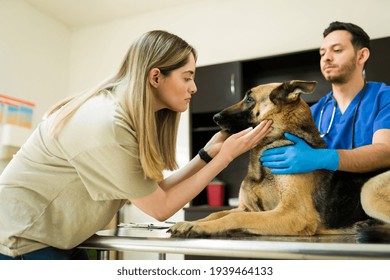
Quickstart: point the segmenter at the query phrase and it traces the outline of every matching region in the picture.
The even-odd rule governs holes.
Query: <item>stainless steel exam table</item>
[[[251,259],[349,259],[390,259],[390,244],[381,244],[359,243],[354,235],[323,235],[307,237],[265,236],[225,238],[191,238],[187,239],[181,238],[170,238],[170,234],[164,229],[132,228],[116,228],[118,229],[100,231],[96,234],[81,244],[79,247],[87,249],[96,249],[98,252],[98,259],[108,259],[108,253],[110,250],[119,251],[131,251],[154,252],[159,253],[159,259],[165,259],[165,254],[168,253],[214,257],[244,258]]]

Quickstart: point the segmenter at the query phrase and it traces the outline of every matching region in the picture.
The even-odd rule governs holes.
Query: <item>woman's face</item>
[[[154,89],[155,98],[155,102],[154,106],[156,111],[163,109],[169,109],[176,112],[182,112],[186,111],[188,107],[193,94],[196,93],[197,89],[194,79],[196,65],[194,56],[191,54],[186,65],[177,69],[172,71],[168,76],[164,76],[157,68],[151,70],[151,83]]]

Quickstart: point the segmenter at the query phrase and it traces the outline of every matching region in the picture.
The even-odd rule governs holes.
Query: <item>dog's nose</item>
[[[221,115],[218,113],[213,116],[213,121],[218,124],[221,119]]]

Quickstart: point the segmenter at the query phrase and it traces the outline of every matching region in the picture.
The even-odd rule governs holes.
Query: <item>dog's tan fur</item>
[[[321,170],[303,174],[285,175],[274,175],[266,168],[262,167],[259,158],[264,150],[273,147],[293,144],[282,136],[287,132],[292,133],[303,139],[312,146],[318,148],[325,147],[325,143],[318,133],[311,115],[309,106],[300,98],[300,94],[309,94],[313,92],[316,86],[316,82],[290,81],[290,82],[261,85],[251,89],[244,99],[238,103],[220,112],[220,116],[228,115],[234,112],[251,112],[244,116],[250,118],[251,125],[257,125],[264,119],[273,119],[273,130],[259,145],[250,151],[250,160],[247,174],[241,185],[239,196],[239,206],[231,210],[214,213],[203,219],[192,222],[182,222],[175,225],[169,230],[173,236],[186,236],[184,237],[243,234],[241,233],[260,235],[302,235],[307,236],[319,234],[354,233],[354,227],[336,228],[329,228],[322,218],[316,205],[318,201],[315,195],[317,186],[326,184],[327,171]],[[371,198],[367,205],[375,205],[375,198]],[[384,179],[388,185],[390,181],[390,172]],[[226,124],[218,123],[223,129],[230,129]],[[372,207],[366,206],[367,211],[375,211]],[[389,209],[390,202],[386,205]],[[390,198],[389,193],[385,194]]]
[[[367,181],[363,187],[361,193],[361,202],[364,210],[369,216],[374,217],[389,224],[390,224],[390,171],[387,171],[376,176]]]

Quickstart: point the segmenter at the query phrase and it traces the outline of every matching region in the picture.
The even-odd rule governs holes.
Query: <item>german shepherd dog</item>
[[[257,86],[248,91],[242,101],[223,110],[214,116],[214,121],[223,129],[232,134],[252,126],[258,125],[262,120],[269,119],[273,120],[273,130],[262,141],[259,145],[251,150],[248,171],[241,185],[239,195],[239,206],[231,210],[216,212],[203,219],[191,222],[180,222],[168,229],[172,237],[191,237],[253,235],[280,235],[309,236],[317,234],[354,234],[359,229],[364,229],[382,223],[369,217],[362,207],[360,194],[363,186],[368,180],[376,174],[354,174],[345,172],[322,170],[299,174],[287,175],[273,175],[269,169],[262,166],[259,158],[264,150],[275,147],[294,144],[283,136],[286,131],[303,139],[314,148],[325,148],[326,146],[315,125],[309,106],[300,98],[300,94],[311,94],[317,85],[315,81],[299,81],[295,80],[282,83],[274,83]],[[386,172],[385,180],[386,185],[390,185],[390,173]]]

